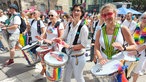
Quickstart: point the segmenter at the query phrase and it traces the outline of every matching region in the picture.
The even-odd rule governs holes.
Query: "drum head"
[[[44,58],[44,59],[46,63],[47,64],[51,66],[58,67],[56,66],[61,66],[65,65],[66,61],[67,63],[68,57],[65,53],[57,51],[55,51],[53,52],[47,53]],[[51,53],[55,54],[59,56],[60,55],[62,55],[62,61],[58,61],[56,58],[49,54],[51,54]]]
[[[101,65],[99,64],[97,64],[91,68],[91,73],[96,76],[100,76],[109,75],[114,73],[118,71],[118,66],[120,65],[120,61],[116,60],[112,60],[110,61],[101,67]]]
[[[22,47],[22,50],[25,50],[30,48],[32,46],[28,45],[25,45],[27,46]]]
[[[48,47],[48,49],[44,49],[40,47],[36,48],[36,51],[39,52],[44,52],[48,50],[52,49],[52,47]]]
[[[136,57],[133,55],[129,56],[127,51],[125,51],[123,52],[124,58],[124,60],[131,61],[136,61]]]
[[[127,51],[122,51],[124,52],[121,52],[117,54],[112,56],[112,59],[121,60],[132,61],[136,61],[136,57],[134,55],[130,56],[129,56]]]
[[[31,48],[35,47],[35,45],[39,42],[35,41],[37,42],[32,42],[32,44],[30,46],[29,44],[23,47],[22,46],[22,50],[30,49]]]

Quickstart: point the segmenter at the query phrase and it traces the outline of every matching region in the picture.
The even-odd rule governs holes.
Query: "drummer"
[[[133,35],[134,38],[136,43],[138,46],[136,51],[131,52],[131,55],[137,55],[141,54],[139,57],[140,59],[138,63],[134,69],[133,72],[134,72],[133,77],[133,82],[136,82],[139,75],[143,75],[146,70],[146,12],[145,12],[141,15],[140,20],[140,24],[138,25],[137,26]]]
[[[85,82],[83,75],[83,69],[85,65],[86,61],[85,56],[84,54],[86,50],[85,48],[87,47],[88,43],[88,34],[89,32],[87,26],[85,24],[81,24],[85,21],[82,21],[82,19],[84,15],[84,10],[82,6],[78,4],[76,4],[73,6],[72,13],[73,20],[69,26],[69,23],[66,27],[64,34],[63,39],[67,43],[64,43],[64,47],[66,48],[66,52],[69,57],[69,59],[65,66],[63,81],[64,82],[71,82],[71,78],[73,73],[76,81],[77,82]],[[76,31],[81,27],[80,32]],[[76,36],[79,32],[79,37],[76,37]],[[62,41],[62,40],[56,39],[56,41],[59,40],[57,41]],[[75,39],[76,38],[78,39]]]
[[[64,26],[62,22],[58,21],[59,20],[59,16],[55,10],[50,10],[49,14],[48,14],[50,21],[48,24],[47,30],[46,31],[46,35],[47,35],[45,39],[41,39],[41,37],[38,37],[36,38],[40,40],[44,42],[43,43],[51,45],[52,43],[53,45],[53,39],[58,38],[60,38],[63,34],[64,30]],[[42,68],[41,73],[34,76],[38,79],[42,78],[46,70],[45,69],[44,57],[46,53],[42,54],[44,55],[38,55],[41,56],[42,60],[41,59]],[[58,25],[56,24],[59,23]]]
[[[41,13],[40,12],[36,10],[35,12],[34,10],[34,19],[30,21],[29,25],[31,26],[28,26],[24,32],[23,33],[24,35],[30,31],[31,33],[31,39],[30,43],[32,43],[38,40],[37,39],[35,36],[41,36],[39,37],[44,38],[46,30],[45,26],[43,22],[43,21],[40,20],[40,17]],[[36,53],[36,48],[39,46],[36,46],[32,49],[31,50],[35,55]],[[37,29],[38,23],[39,21],[40,25],[40,29],[39,29],[41,33],[38,32],[38,27]]]
[[[116,19],[117,17],[117,13],[115,5],[108,3],[110,4],[106,4],[101,8],[100,13],[105,22],[105,25],[96,33],[96,37],[94,51],[95,51],[94,56],[94,62],[96,62],[98,58],[98,62],[101,64],[105,64],[108,60],[109,59],[111,59],[113,55],[119,52],[120,51],[127,51],[136,50],[136,45],[132,37],[128,28],[124,26],[121,27],[121,25],[117,23]],[[124,45],[123,47],[124,40],[130,45],[126,47]]]

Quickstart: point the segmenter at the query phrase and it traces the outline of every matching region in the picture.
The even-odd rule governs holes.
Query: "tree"
[[[143,11],[142,12],[146,10],[146,6],[145,3],[146,5],[146,0],[131,0],[133,8],[137,10]]]

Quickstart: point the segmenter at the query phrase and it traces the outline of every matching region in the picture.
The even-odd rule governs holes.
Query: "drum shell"
[[[37,61],[38,63],[40,58],[36,55],[38,54],[34,54],[31,50],[32,49],[38,44],[36,43],[32,44],[34,45],[27,45],[22,48],[22,52],[25,57],[25,58],[29,65],[33,65],[37,63]]]
[[[62,63],[57,64],[53,62],[55,62],[55,61],[59,62],[58,60],[54,60],[51,62],[50,60],[55,58],[51,58],[50,53],[49,53],[47,54],[46,54],[44,58],[46,65],[46,76],[47,82],[53,81],[52,80],[47,78],[52,77],[53,79],[54,77],[53,82],[56,81],[60,81],[63,75],[63,72],[64,66],[66,63],[68,59],[68,56],[65,54],[64,54]],[[61,51],[60,53],[62,53]],[[55,50],[55,52],[56,52],[56,51]]]
[[[46,76],[47,82],[54,81],[52,82],[56,81],[54,82],[59,81],[61,81],[63,76],[63,73],[64,69],[63,71],[64,67],[65,66],[55,67],[47,65],[46,65]],[[50,77],[54,79],[49,79]]]
[[[102,76],[97,76],[93,75],[95,82],[118,82],[118,81],[116,77],[118,74],[119,73],[114,73],[114,74]]]

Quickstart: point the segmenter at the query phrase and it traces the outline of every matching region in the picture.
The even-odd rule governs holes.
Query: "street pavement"
[[[15,60],[14,58],[15,63],[7,67],[2,67],[3,63],[7,60],[9,59],[9,52],[2,54],[0,54],[0,82],[47,82],[46,78],[44,77],[43,79],[39,80],[38,80],[33,76],[31,75],[34,74],[38,74],[41,70],[41,64],[39,63],[35,64],[37,65],[33,67],[29,67],[27,66],[28,64],[25,59],[21,51],[19,49],[17,52],[16,50]],[[84,70],[83,75],[84,73],[85,82],[95,82],[93,77],[90,71],[90,70],[94,64],[93,62],[87,62],[85,67]],[[137,82],[146,82],[146,75],[141,76],[139,77]],[[72,76],[71,82],[76,82],[74,78]],[[132,79],[130,79],[129,82],[132,82]],[[89,56],[88,55],[87,60],[89,60]]]

